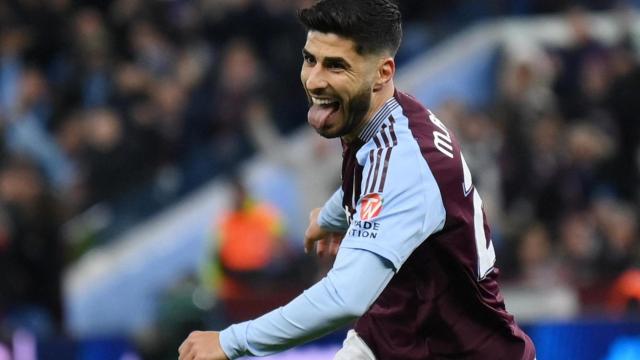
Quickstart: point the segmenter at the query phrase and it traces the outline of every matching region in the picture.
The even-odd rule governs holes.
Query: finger
[[[313,250],[314,242],[311,238],[305,235],[304,242],[304,249],[305,253],[309,253]]]
[[[192,360],[196,358],[196,353],[193,348],[190,348],[188,352],[185,354],[184,359],[185,360]]]
[[[321,257],[325,255],[329,246],[328,241],[325,239],[323,239],[316,242],[316,254]]]
[[[186,339],[185,339],[179,347],[178,350],[179,354],[181,354],[181,356],[180,360],[182,360],[182,355],[184,351],[186,348],[186,346],[188,338]]]
[[[188,354],[192,347],[193,343],[193,338],[194,332],[191,332],[187,338],[183,341],[178,350],[181,356],[180,360],[184,360],[181,358],[189,359],[184,356]]]
[[[335,238],[331,238],[333,239],[329,242],[330,245],[329,254],[334,256],[337,255],[340,245],[340,240]]]
[[[331,237],[335,246],[335,251],[334,255],[337,255],[337,251],[338,252],[342,241],[343,241],[345,234],[346,233],[340,232],[333,232],[332,234],[331,232]]]
[[[304,249],[305,253],[309,253],[313,250],[314,246],[314,243],[318,240],[313,237],[312,237],[310,232],[308,228],[304,236]]]
[[[179,360],[186,360],[188,359],[188,355],[189,349],[186,347],[181,347],[179,351]]]

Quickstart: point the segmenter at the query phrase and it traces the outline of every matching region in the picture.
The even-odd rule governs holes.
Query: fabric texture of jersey
[[[470,174],[454,137],[440,121],[412,97],[397,91],[368,124],[355,142],[343,144],[342,189],[342,203],[349,225],[341,247],[371,251],[391,262],[397,273],[369,310],[357,323],[355,329],[379,359],[421,360],[446,358],[467,359],[534,359],[535,351],[531,340],[516,325],[513,318],[506,310],[497,284],[498,270],[494,267],[495,255],[480,196],[472,185]],[[334,219],[337,214],[325,214],[323,218]]]

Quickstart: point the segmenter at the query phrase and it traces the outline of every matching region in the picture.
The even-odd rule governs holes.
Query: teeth
[[[312,100],[313,104],[318,105],[328,105],[333,103],[337,101],[333,100],[327,99],[323,99],[312,97]]]

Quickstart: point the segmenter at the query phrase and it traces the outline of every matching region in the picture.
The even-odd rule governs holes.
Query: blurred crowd
[[[306,100],[299,82],[298,70],[304,35],[293,13],[311,0],[113,0],[0,0],[0,332],[26,322],[40,335],[57,333],[62,325],[60,278],[64,265],[101,239],[114,235],[96,233],[107,223],[121,221],[120,230],[180,198],[215,176],[233,171],[239,162],[258,150],[264,152],[284,135],[306,123]],[[554,281],[579,288],[586,304],[603,304],[603,288],[639,262],[640,232],[638,228],[639,128],[635,123],[640,113],[640,64],[631,34],[612,46],[595,41],[580,10],[569,15],[576,39],[569,48],[545,48],[538,57],[525,60],[504,57],[496,102],[487,109],[469,109],[453,100],[438,110],[439,117],[455,128],[485,201],[504,274],[515,282],[543,287]],[[569,1],[547,1],[433,2],[400,0],[405,16],[405,40],[399,55],[400,64],[447,35],[460,24],[482,16],[504,14],[547,13],[564,9]],[[609,8],[613,1],[589,1],[592,10]],[[280,160],[293,155],[273,151]]]
[[[565,15],[571,38],[570,45],[559,48],[545,44],[523,56],[505,53],[500,64],[496,100],[486,109],[468,109],[453,100],[442,107],[439,116],[456,128],[476,182],[484,198],[498,252],[498,263],[506,280],[521,286],[542,289],[565,286],[575,290],[582,311],[604,310],[617,295],[616,280],[627,272],[640,267],[639,188],[640,162],[640,51],[635,45],[640,40],[632,35],[633,22],[620,21],[623,36],[612,44],[605,44],[592,37],[589,14],[581,8],[571,8]],[[630,304],[640,299],[640,291],[625,295]]]
[[[0,2],[0,324],[11,329],[13,323],[34,323],[40,334],[53,334],[61,324],[60,278],[64,265],[154,212],[175,201],[212,178],[230,171],[262,145],[254,133],[266,129],[280,138],[306,122],[307,103],[299,82],[300,51],[305,36],[294,14],[301,7],[311,4],[311,0],[167,0],[9,0]],[[419,1],[406,1],[409,22],[430,13],[430,19],[450,6],[421,5]],[[413,52],[422,51],[423,39],[414,42]]]
[[[107,1],[19,0],[0,3],[0,321],[16,316],[41,319],[40,324],[60,324],[60,276],[64,262],[80,254],[90,243],[76,244],[97,234],[83,227],[106,227],[104,223],[127,214],[163,207],[216,175],[229,170],[254,150],[247,133],[248,119],[258,111],[269,111],[275,128],[290,131],[305,121],[306,106],[297,75],[300,46],[304,38],[292,13],[305,1],[152,1],[130,0]],[[22,309],[25,304],[41,309],[47,319],[42,319],[32,308]],[[93,213],[99,213],[98,221],[78,221]],[[51,326],[42,326],[42,333],[51,333]],[[140,219],[132,214],[130,223]]]

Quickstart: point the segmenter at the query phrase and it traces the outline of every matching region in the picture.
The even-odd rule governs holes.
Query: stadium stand
[[[136,353],[155,359],[175,355],[174,343],[192,326],[219,324],[224,317],[215,315],[215,293],[203,292],[197,281],[213,225],[229,204],[227,177],[232,171],[242,174],[255,197],[275,205],[285,216],[288,241],[295,245],[304,229],[305,210],[325,197],[337,182],[336,143],[311,140],[304,129],[306,103],[298,81],[299,49],[304,36],[292,13],[308,1],[252,0],[144,1],[11,0],[0,2],[0,294],[0,343],[31,342],[15,329],[26,328],[40,341],[38,358],[82,358],[70,345],[50,345],[63,336],[78,340],[113,338],[113,356],[100,341],[86,345],[85,359],[115,359]],[[569,7],[570,1],[425,2],[400,0],[406,17],[399,83],[425,101],[458,135],[492,221],[508,306],[528,323],[544,359],[605,358],[617,336],[640,335],[638,323],[617,323],[637,317],[637,269],[640,264],[640,231],[638,224],[639,137],[640,33],[636,1],[583,0],[583,7]],[[579,333],[591,340],[604,327],[612,336],[590,344],[566,343],[562,353],[558,342]],[[321,176],[310,176],[301,157],[316,159]],[[584,318],[598,318],[593,328],[581,328]],[[328,265],[308,261],[307,266],[320,272]],[[563,320],[566,327],[554,328],[546,322]]]

